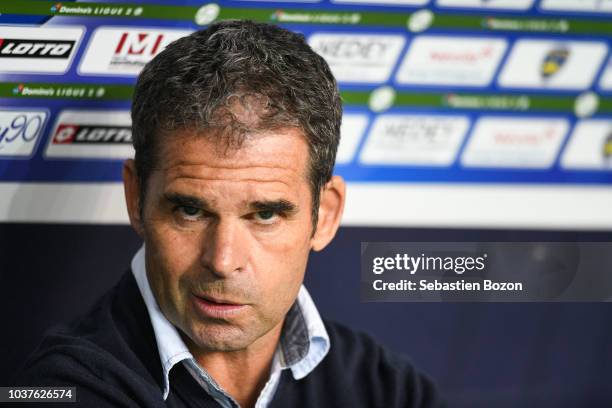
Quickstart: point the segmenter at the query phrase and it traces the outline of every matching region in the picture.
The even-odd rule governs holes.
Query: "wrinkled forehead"
[[[298,128],[281,128],[247,134],[238,142],[231,142],[221,137],[213,130],[198,131],[194,130],[177,131],[165,138],[165,143],[158,147],[159,157],[155,170],[162,170],[169,178],[184,177],[206,178],[214,175],[220,178],[226,177],[231,179],[233,177],[247,178],[251,175],[259,180],[283,180],[290,182],[306,181],[308,177],[308,146],[305,138]]]

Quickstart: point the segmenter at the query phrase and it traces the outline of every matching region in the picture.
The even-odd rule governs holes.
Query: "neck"
[[[197,347],[189,338],[185,338],[187,346],[200,366],[216,381],[219,386],[243,407],[254,407],[257,400],[270,375],[271,365],[279,340],[282,326],[282,321],[281,323],[248,346],[247,348],[235,351],[218,351],[204,350]]]

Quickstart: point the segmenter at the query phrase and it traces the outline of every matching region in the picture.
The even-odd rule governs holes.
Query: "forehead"
[[[284,184],[289,187],[303,181],[307,181],[307,163],[309,155],[307,140],[298,128],[283,128],[281,129],[265,131],[246,136],[245,140],[238,147],[230,146],[223,140],[215,139],[213,135],[191,130],[182,130],[166,136],[159,150],[159,158],[156,169],[164,172],[167,184],[176,180],[189,181],[252,181]]]

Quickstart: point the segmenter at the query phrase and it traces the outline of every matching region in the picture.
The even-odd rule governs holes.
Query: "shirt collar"
[[[290,368],[295,379],[301,379],[308,375],[323,359],[328,352],[330,347],[329,337],[316,307],[306,288],[301,285],[296,301],[287,313],[281,334],[281,338],[274,358],[272,371],[280,369]],[[146,272],[145,259],[145,246],[143,245],[132,259],[131,268],[146,306],[154,332],[160,358],[162,365],[164,386],[162,398],[166,399],[170,391],[169,380],[169,373],[174,365],[184,360],[195,360],[180,336],[177,329],[164,316],[151,290]]]

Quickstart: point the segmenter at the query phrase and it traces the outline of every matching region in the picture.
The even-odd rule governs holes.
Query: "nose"
[[[202,249],[201,262],[204,267],[220,278],[228,278],[233,274],[241,271],[244,269],[248,255],[244,235],[240,230],[240,226],[239,221],[218,219],[216,222],[210,224],[205,235]]]

